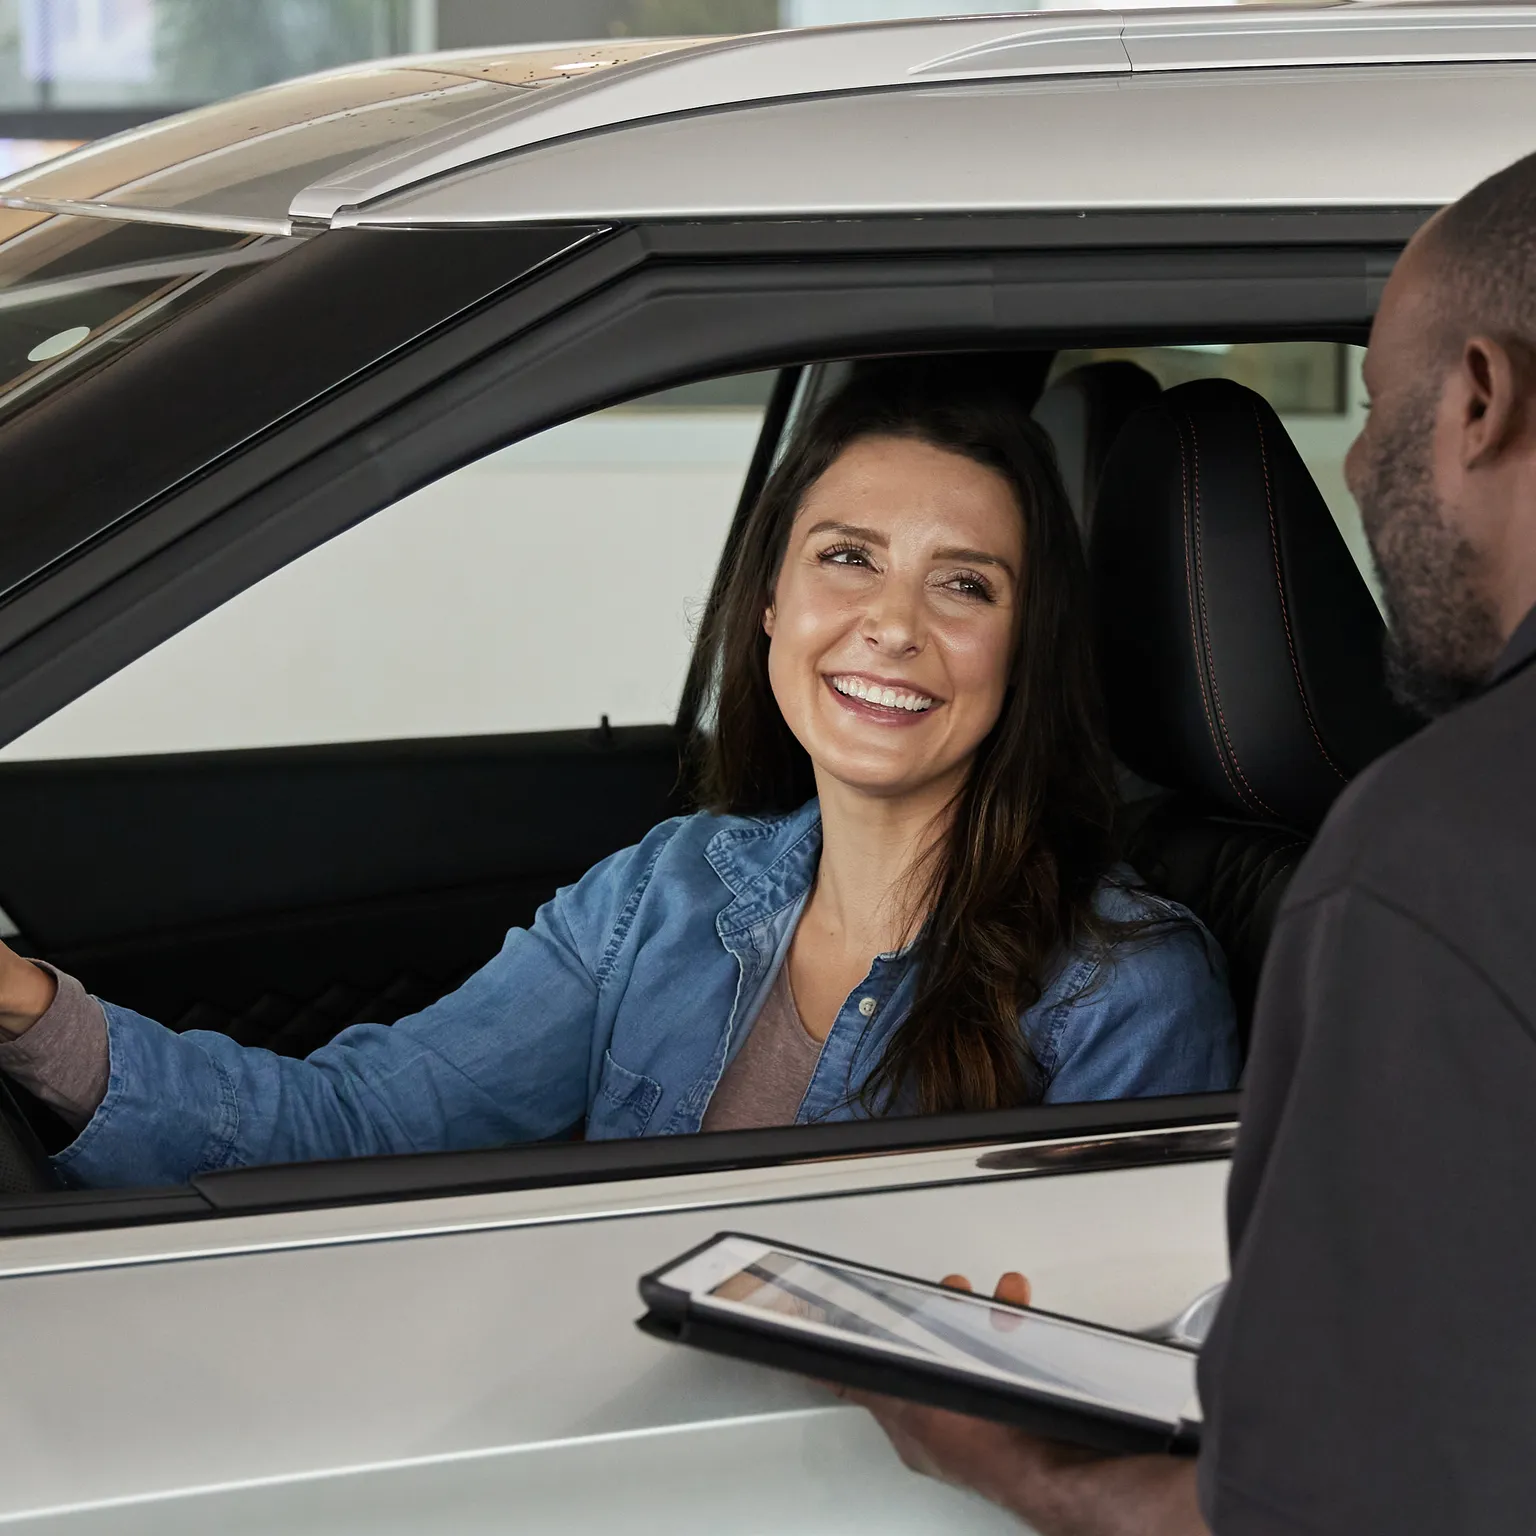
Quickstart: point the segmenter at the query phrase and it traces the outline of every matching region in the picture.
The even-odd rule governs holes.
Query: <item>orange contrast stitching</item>
[[[1195,609],[1196,583],[1191,567],[1191,510],[1189,456],[1186,451],[1183,433],[1181,429],[1178,433],[1179,441],[1183,497],[1184,545],[1186,572],[1186,587],[1190,618],[1191,638],[1199,673],[1199,654],[1201,647]],[[1205,686],[1201,684],[1199,691],[1215,755],[1230,786],[1239,799],[1243,799],[1242,791],[1233,779],[1219,741]]]
[[[1210,694],[1232,766],[1255,806],[1271,816],[1277,815],[1252,788],[1242,770],[1226,724],[1217,686],[1204,587],[1199,490],[1198,439],[1192,415],[1187,418],[1192,448],[1195,510],[1194,524],[1195,544],[1195,569],[1201,612],[1201,628],[1204,641]]]
[[[1267,453],[1262,420],[1256,408],[1250,403],[1258,435],[1263,471],[1278,597],[1292,669],[1303,711],[1317,747],[1324,761],[1342,782],[1348,783],[1348,778],[1338,767],[1328,752],[1323,742],[1308,703],[1299,669],[1299,662],[1294,646],[1281,570],[1277,526],[1267,462]]]

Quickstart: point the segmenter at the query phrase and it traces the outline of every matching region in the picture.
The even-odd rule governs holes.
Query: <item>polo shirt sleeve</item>
[[[1536,1505],[1536,1045],[1532,1028],[1476,962],[1406,909],[1355,885],[1318,896],[1282,917],[1271,946],[1229,1199],[1234,1255],[1233,1280],[1199,1370],[1207,1431],[1199,1465],[1202,1507],[1216,1536],[1362,1536],[1367,1533],[1529,1532]]]

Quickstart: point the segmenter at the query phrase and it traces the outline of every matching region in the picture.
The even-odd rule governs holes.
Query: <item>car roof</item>
[[[301,78],[136,129],[0,182],[0,204],[41,214],[69,212],[266,233],[360,224],[476,223],[581,218],[1225,203],[1439,203],[1536,143],[1535,73],[1536,4],[1358,4],[1039,13],[806,28],[725,38],[632,40],[453,52],[377,61]]]

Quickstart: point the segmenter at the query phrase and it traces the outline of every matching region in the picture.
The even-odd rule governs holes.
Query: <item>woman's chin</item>
[[[846,794],[881,800],[927,799],[947,788],[955,779],[956,769],[950,768],[935,772],[930,765],[878,763],[844,760],[838,761],[814,760],[818,785],[834,784]]]

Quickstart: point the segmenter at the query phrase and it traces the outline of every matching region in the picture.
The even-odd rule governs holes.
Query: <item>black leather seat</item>
[[[1306,844],[1342,788],[1372,759],[1410,734],[1416,723],[1390,700],[1382,675],[1383,622],[1322,498],[1274,411],[1261,396],[1229,381],[1204,380],[1169,390],[1126,422],[1105,466],[1094,513],[1090,546],[1101,662],[1113,749],[1130,771],[1161,789],[1128,808],[1128,856],[1153,886],[1188,905],[1209,925],[1226,950],[1238,1012],[1246,1026],[1275,909]]]
[[[1161,387],[1149,371],[1127,360],[1107,360],[1076,367],[1053,382],[1041,395],[1031,415],[1052,440],[1065,489],[1080,528],[1087,537],[1105,463],[1123,426],[1137,410],[1156,401]]]

